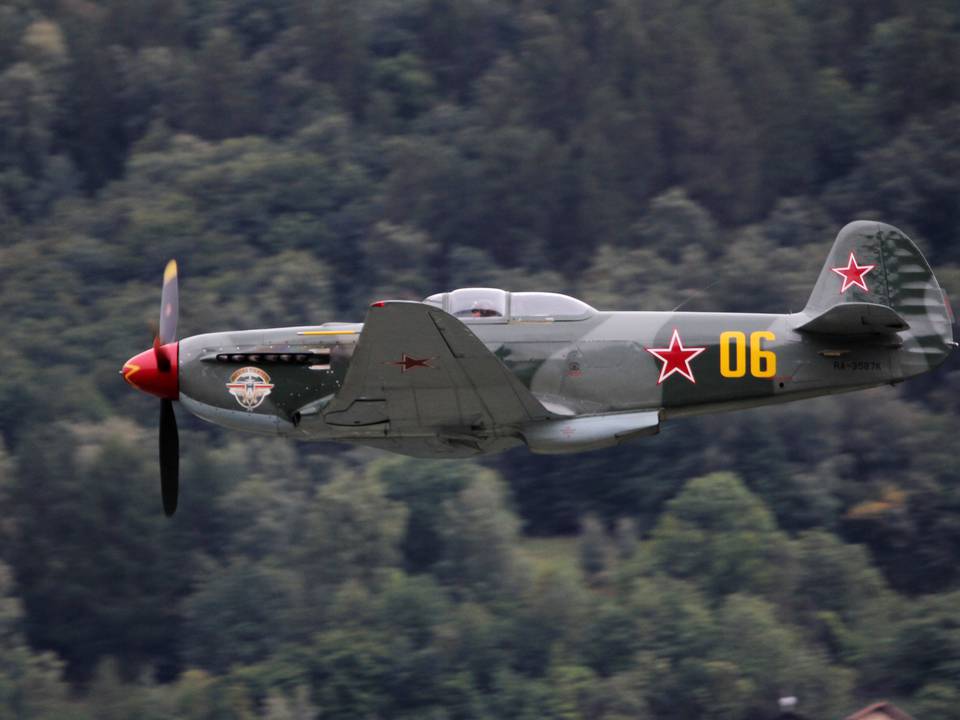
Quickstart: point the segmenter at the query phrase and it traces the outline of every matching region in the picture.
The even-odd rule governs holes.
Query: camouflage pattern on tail
[[[899,377],[910,377],[940,365],[955,346],[951,314],[946,297],[919,249],[902,231],[888,224],[870,221],[855,221],[844,227],[838,235],[803,313],[810,320],[804,328],[815,332],[831,325],[830,320],[857,316],[862,327],[875,323],[874,330],[883,322],[889,332],[899,332],[903,343],[899,355]]]

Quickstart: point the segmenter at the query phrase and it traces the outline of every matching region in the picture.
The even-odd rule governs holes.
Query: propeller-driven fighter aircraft
[[[173,400],[204,420],[235,429],[307,440],[336,440],[372,446],[412,456],[451,458],[498,451],[524,444],[534,452],[558,453],[590,450],[657,433],[662,423],[683,416],[753,407],[896,383],[938,367],[955,348],[950,305],[920,251],[904,233],[885,223],[857,221],[841,229],[804,310],[790,314],[599,311],[572,297],[547,292],[510,292],[488,288],[466,288],[430,296],[422,302],[380,301],[371,304],[364,322],[210,333],[177,340],[178,294],[177,265],[171,260],[164,274],[159,331],[153,347],[128,360],[121,371],[128,384],[160,398],[160,462],[163,505],[168,516],[176,510],[178,489],[178,438]]]

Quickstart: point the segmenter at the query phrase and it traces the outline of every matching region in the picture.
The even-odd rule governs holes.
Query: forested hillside
[[[155,403],[125,387],[116,370],[152,340],[164,261],[176,256],[181,266],[181,333],[360,319],[371,298],[414,298],[468,284],[567,292],[601,308],[789,311],[802,307],[836,232],[852,218],[878,218],[904,229],[924,249],[945,289],[960,295],[960,9],[955,0],[224,0],[6,0],[0,4],[0,468],[0,718],[271,718],[637,718],[759,720],[775,715],[779,696],[794,695],[809,718],[840,718],[871,698],[891,697],[921,718],[960,718],[960,472],[955,461],[960,401],[958,360],[907,386],[667,425],[660,436],[614,450],[554,459],[516,451],[479,462],[423,462],[338,446],[289,444],[219,431],[181,414],[181,510],[172,521],[162,516],[157,475]]]

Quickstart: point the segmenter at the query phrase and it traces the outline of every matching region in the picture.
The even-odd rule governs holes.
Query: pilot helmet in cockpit
[[[478,299],[472,303],[470,310],[470,315],[473,317],[500,317],[501,313],[496,310],[492,302],[486,299]]]

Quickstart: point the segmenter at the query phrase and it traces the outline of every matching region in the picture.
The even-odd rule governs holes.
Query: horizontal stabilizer
[[[835,305],[795,328],[803,332],[834,335],[867,335],[896,333],[909,329],[909,324],[899,313],[889,306],[863,302],[849,302]]]

